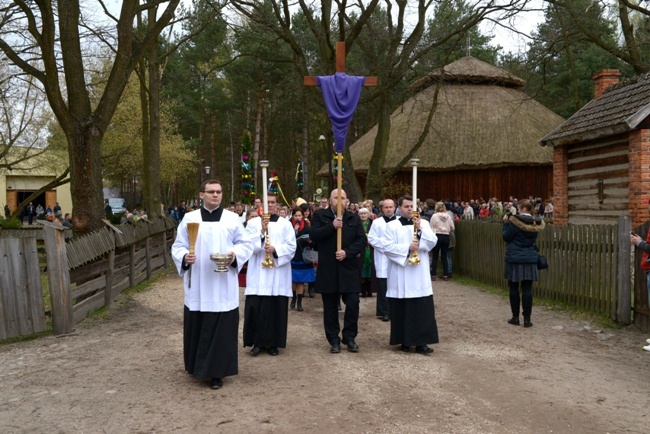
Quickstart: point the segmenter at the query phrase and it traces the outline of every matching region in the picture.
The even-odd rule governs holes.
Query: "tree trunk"
[[[253,145],[253,164],[250,166],[253,171],[253,176],[255,188],[255,197],[258,197],[257,193],[258,189],[258,171],[257,169],[259,162],[260,139],[261,133],[261,126],[264,103],[264,94],[261,88],[261,83],[258,90],[257,107],[256,121],[255,128],[255,137]]]
[[[351,202],[361,202],[364,198],[363,193],[357,180],[351,158],[350,147],[346,146],[343,153],[343,167],[345,170],[343,175],[344,181],[348,181],[345,187],[348,198]]]
[[[391,125],[390,118],[390,102],[386,92],[379,103],[378,116],[378,129],[372,156],[368,169],[366,184],[366,197],[377,203],[382,199],[381,195],[384,182],[383,169],[390,136]]]
[[[309,176],[309,166],[308,162],[309,158],[309,140],[308,127],[307,104],[306,93],[303,93],[303,113],[304,117],[303,124],[303,147],[302,152],[303,174],[303,198],[309,201],[310,194],[309,185],[310,187]]]
[[[78,122],[78,135],[67,137],[69,147],[70,169],[70,181],[71,195],[74,200],[73,205],[72,222],[76,231],[83,232],[88,232],[99,229],[104,226],[102,220],[105,216],[103,204],[101,166],[101,133],[94,123],[88,123]]]
[[[144,192],[145,196],[144,201],[148,217],[154,218],[161,216],[161,198],[160,191],[161,187],[160,174],[160,90],[161,86],[160,69],[157,44],[152,44],[150,49],[148,58],[149,92],[149,139],[143,148],[144,182]],[[154,23],[156,17],[157,7],[149,10],[149,23]]]

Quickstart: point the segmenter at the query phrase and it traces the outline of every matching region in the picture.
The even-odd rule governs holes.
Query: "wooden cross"
[[[337,188],[338,192],[337,215],[340,218],[343,212],[342,207],[341,193],[342,189],[342,153],[338,152],[337,155]],[[346,68],[346,56],[345,41],[338,41],[336,44],[336,72],[345,72]],[[317,86],[317,76],[304,76],[304,86]],[[377,86],[377,76],[365,76],[364,86]],[[342,250],[342,233],[341,228],[337,228],[337,251]]]

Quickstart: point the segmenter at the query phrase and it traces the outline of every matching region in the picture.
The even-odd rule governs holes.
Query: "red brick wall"
[[[620,71],[613,69],[606,69],[608,70],[603,70],[592,77],[595,83],[594,92],[594,99],[597,99],[602,96],[606,89],[613,85],[618,83],[621,75]]]
[[[557,146],[554,148],[553,163],[553,202],[554,214],[553,218],[554,224],[566,224],[568,221],[568,148],[565,146]]]
[[[631,131],[629,134],[629,214],[632,221],[632,227],[637,226],[642,224],[648,220],[648,207],[642,200],[650,198],[650,130],[645,129]]]

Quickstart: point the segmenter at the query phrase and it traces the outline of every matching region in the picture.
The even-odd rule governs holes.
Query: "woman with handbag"
[[[293,309],[297,307],[297,311],[303,311],[302,302],[305,287],[305,283],[315,282],[315,271],[313,262],[307,264],[303,259],[303,251],[308,247],[311,242],[308,237],[310,228],[310,222],[302,217],[305,215],[300,207],[295,207],[292,212],[291,224],[293,225],[297,241],[297,248],[293,260],[291,261],[292,275],[292,287],[293,297],[290,303],[290,308]]]
[[[536,244],[538,233],[544,229],[545,223],[541,217],[533,217],[533,204],[525,199],[518,202],[519,214],[515,215],[508,213],[503,217],[504,224],[502,230],[502,238],[507,244],[505,259],[504,277],[508,280],[510,295],[510,301],[512,313],[512,318],[507,322],[513,325],[519,325],[520,301],[519,287],[521,283],[521,307],[523,311],[524,327],[532,327],[531,316],[533,299],[532,290],[533,281],[538,281],[538,250]]]

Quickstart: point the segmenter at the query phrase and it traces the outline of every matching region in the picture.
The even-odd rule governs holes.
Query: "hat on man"
[[[302,198],[298,197],[300,198],[297,198],[296,202],[296,206],[299,207],[303,204],[306,203],[306,200]]]

